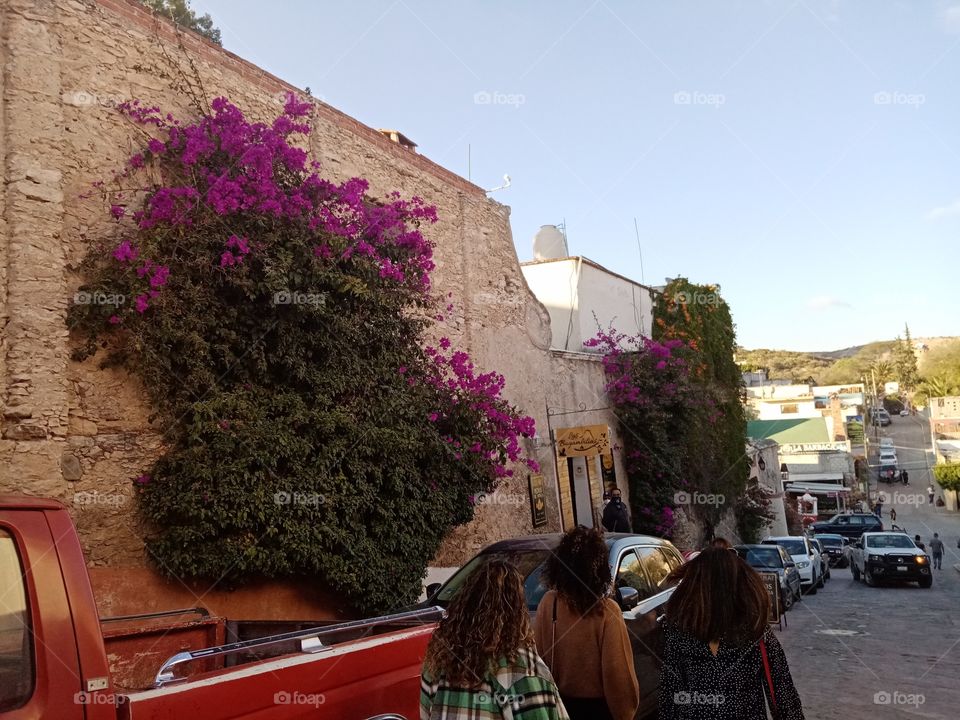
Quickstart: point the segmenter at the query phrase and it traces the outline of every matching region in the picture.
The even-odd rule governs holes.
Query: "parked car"
[[[802,599],[801,584],[801,578],[794,561],[784,548],[778,545],[751,544],[735,546],[736,551],[745,561],[759,572],[777,572],[780,582],[780,593],[781,613],[790,609],[793,603]]]
[[[825,552],[823,545],[815,538],[810,538],[810,542],[814,547],[820,560],[820,567],[819,571],[824,579],[825,580],[829,580],[831,576],[829,560]]]
[[[801,578],[801,584],[806,590],[808,594],[815,594],[818,588],[822,588],[824,584],[824,578],[819,569],[821,562],[819,555],[809,540],[806,536],[781,536],[765,538],[761,544],[770,545],[779,545],[787,551],[795,563]]]
[[[818,521],[811,524],[812,531],[817,535],[822,533],[837,534],[850,539],[857,539],[865,532],[883,531],[884,527],[880,518],[870,513],[840,513],[825,521]]]
[[[344,623],[289,623],[285,632],[224,645],[228,622],[199,608],[108,619],[99,616],[77,533],[66,507],[53,499],[2,496],[0,500],[0,583],[4,597],[0,605],[0,720],[152,720],[201,717],[207,720],[262,718],[289,720],[311,716],[319,719],[360,720],[376,717],[417,717],[421,661],[441,611],[433,608]],[[244,624],[234,620],[231,631],[245,632]],[[138,677],[150,678],[146,687],[135,685]]]
[[[874,586],[881,582],[893,581],[900,582],[917,582],[921,588],[931,588],[933,579],[929,559],[907,534],[898,532],[867,532],[858,540],[851,544],[851,570],[854,580],[858,580],[862,577],[868,586]]]
[[[895,464],[898,462],[895,448],[889,447],[881,446],[879,451],[880,463],[891,462]]]
[[[889,413],[884,409],[875,409],[872,414],[872,421],[874,425],[881,426],[886,426],[891,425],[892,419]]]
[[[880,439],[879,444],[880,448],[895,448],[894,440],[890,437],[886,436],[881,438]]]
[[[667,580],[668,575],[684,563],[683,555],[668,541],[650,536],[608,532],[605,537],[609,552],[609,562],[619,603],[630,635],[641,698],[638,718],[656,714],[658,707],[658,693],[663,642],[662,630],[657,620],[663,613],[674,588]],[[516,565],[524,577],[524,588],[528,612],[533,616],[547,588],[541,583],[541,574],[548,556],[559,543],[561,534],[542,534],[500,541],[484,549],[445,582],[428,586],[425,606],[446,607],[473,571],[492,559],[507,559]]]
[[[882,482],[891,483],[897,482],[899,479],[899,468],[895,459],[891,460],[882,458],[878,470],[878,481]]]
[[[847,567],[849,563],[846,550],[849,541],[841,535],[836,534],[819,533],[815,535],[815,540],[819,541],[828,560],[828,564],[832,567]]]
[[[910,415],[910,411],[905,408],[900,411],[899,415],[902,417],[907,417]]]

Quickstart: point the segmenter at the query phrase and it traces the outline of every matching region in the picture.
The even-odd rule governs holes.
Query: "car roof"
[[[791,540],[804,539],[809,539],[803,535],[799,535],[795,536],[771,536],[766,538],[765,537],[761,544],[765,544],[769,541]]]
[[[868,532],[864,532],[863,535],[866,536],[879,536],[898,535],[902,535],[910,537],[906,532],[896,531],[872,531]]]
[[[775,545],[770,544],[758,543],[752,544],[739,544],[733,547],[737,549],[742,549],[746,550],[755,549],[769,549],[773,547],[780,547]]]
[[[482,550],[481,554],[510,551],[553,550],[558,546],[563,535],[559,533],[543,533],[506,539],[492,544]],[[604,533],[604,539],[608,547],[624,545],[633,545],[640,543],[669,547],[673,543],[658,537],[638,534],[624,533]]]
[[[814,537],[818,539],[821,538],[831,538],[844,539],[844,536],[836,533],[816,533]]]

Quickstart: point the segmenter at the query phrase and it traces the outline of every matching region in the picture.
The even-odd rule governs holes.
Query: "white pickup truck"
[[[862,537],[850,545],[850,566],[854,581],[862,578],[868,586],[875,586],[882,582],[894,581],[899,582],[917,582],[921,588],[931,588],[933,579],[929,559],[907,534],[896,532],[865,532]]]

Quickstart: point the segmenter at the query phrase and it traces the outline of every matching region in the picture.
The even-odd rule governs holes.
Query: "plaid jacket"
[[[424,669],[421,679],[420,708],[420,720],[569,720],[549,670],[533,649],[520,650],[516,663],[509,663],[505,657],[499,660],[496,671],[487,676],[479,689],[473,690],[448,685],[443,678],[435,679]]]

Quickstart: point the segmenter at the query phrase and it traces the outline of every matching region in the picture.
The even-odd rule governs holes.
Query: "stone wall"
[[[180,35],[131,0],[6,0],[1,7],[0,156],[6,182],[0,196],[0,394],[3,412],[0,445],[0,491],[57,497],[72,509],[105,613],[136,612],[152,586],[173,604],[190,605],[203,596],[198,590],[171,586],[143,569],[147,567],[131,481],[162,452],[161,438],[137,381],[122,371],[100,369],[95,360],[73,363],[65,318],[68,304],[81,279],[74,269],[92,242],[112,237],[111,221],[99,197],[89,194],[92,182],[109,177],[142,141],[138,130],[115,110],[116,103],[136,98],[185,118],[193,114],[187,94],[171,86],[196,72],[206,97],[227,96],[250,116],[267,119],[278,114],[284,93],[296,88],[190,33]],[[472,354],[480,367],[504,373],[510,399],[536,418],[541,436],[546,436],[546,407],[602,407],[602,370],[594,360],[552,357],[548,312],[530,293],[521,274],[511,234],[508,208],[487,198],[482,189],[319,101],[309,148],[331,180],[366,177],[375,196],[395,191],[421,196],[438,207],[440,221],[427,232],[436,244],[435,289],[451,296],[456,309],[438,330]],[[529,504],[483,506],[472,524],[455,531],[440,554],[439,564],[460,564],[476,549],[498,538],[532,531]],[[547,483],[549,530],[559,530],[555,475],[549,446],[529,449],[540,458]],[[285,614],[264,592],[264,603],[246,600],[240,611],[253,618]],[[519,474],[502,491],[526,494],[526,474]],[[220,613],[235,609],[226,595],[216,602]],[[616,424],[608,412],[581,419]],[[127,572],[136,572],[137,583],[128,582]]]

